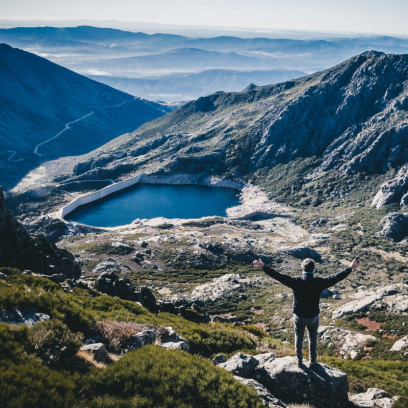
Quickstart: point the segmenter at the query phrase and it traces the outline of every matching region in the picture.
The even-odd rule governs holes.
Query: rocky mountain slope
[[[0,119],[2,123],[0,130],[0,168],[2,183],[9,186],[20,177],[43,161],[63,156],[82,154],[100,146],[118,135],[136,128],[141,124],[165,114],[170,110],[162,105],[139,99],[77,74],[36,55],[2,44],[0,44],[0,104],[1,108]]]
[[[334,191],[338,184],[330,189],[327,180],[353,180],[356,174],[379,176],[371,193],[373,199],[382,181],[393,178],[396,172],[404,173],[396,177],[400,191],[386,202],[399,201],[408,190],[408,183],[398,183],[399,178],[405,179],[408,145],[408,55],[388,55],[376,52],[366,52],[328,70],[296,80],[263,87],[251,86],[239,93],[216,93],[187,104],[177,111],[144,125],[131,134],[124,135],[87,155],[63,161],[50,163],[29,175],[43,183],[55,183],[85,179],[123,179],[142,172],[160,174],[186,173],[198,175],[214,175],[232,179],[251,180],[264,186],[271,192],[271,180],[286,172],[285,180],[274,183],[274,195],[278,197],[293,186],[300,190],[309,182],[320,184],[322,197],[342,193]],[[21,191],[31,185],[27,178],[16,190]]]
[[[27,269],[39,274],[51,276],[61,281],[72,278],[75,279],[79,277],[81,273],[80,266],[76,263],[72,254],[66,250],[58,248],[52,244],[43,236],[39,236],[33,237],[28,234],[22,224],[16,220],[12,213],[7,209],[3,192],[0,186],[0,267],[16,267],[23,270]]]

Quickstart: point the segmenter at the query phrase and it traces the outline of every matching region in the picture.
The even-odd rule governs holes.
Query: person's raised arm
[[[327,288],[334,285],[344,279],[351,273],[353,269],[357,269],[359,267],[360,263],[359,259],[355,258],[351,263],[350,266],[337,273],[328,276],[323,278],[323,288]]]
[[[281,283],[289,287],[292,287],[295,280],[294,278],[288,275],[278,272],[271,268],[266,266],[262,260],[258,259],[253,261],[253,265],[258,268],[262,269],[266,274],[275,279]]]

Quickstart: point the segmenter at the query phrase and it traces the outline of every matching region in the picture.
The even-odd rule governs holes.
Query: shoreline
[[[113,227],[97,227],[73,221],[66,220],[65,217],[80,206],[94,202],[120,191],[138,184],[197,185],[215,187],[232,188],[240,191],[240,198],[241,204],[233,207],[227,208],[227,219],[249,219],[257,216],[266,217],[274,215],[287,215],[291,214],[290,208],[269,199],[265,193],[257,186],[239,181],[224,179],[214,176],[191,175],[189,174],[157,175],[145,174],[143,173],[126,180],[114,183],[92,193],[81,196],[76,198],[58,210],[57,214],[57,218],[67,224],[78,225],[106,230],[118,229],[134,227],[136,223],[144,222],[151,225],[163,223],[163,221],[170,220],[174,225],[192,220],[199,220],[212,217],[208,216],[194,219],[183,219],[158,217],[144,220],[136,219],[131,224],[120,225]]]

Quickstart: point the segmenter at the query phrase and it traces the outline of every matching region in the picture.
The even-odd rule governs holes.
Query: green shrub
[[[47,365],[52,367],[65,366],[70,362],[79,349],[81,345],[80,339],[82,334],[78,333],[74,333],[63,323],[54,319],[52,320],[38,323],[27,332],[27,351],[36,355]]]
[[[193,356],[181,351],[169,351],[153,346],[148,346],[133,352],[130,352],[119,360],[102,371],[94,371],[85,379],[82,391],[82,395],[85,401],[82,406],[97,407],[129,406],[134,407],[179,407],[238,408],[251,407],[256,408],[262,406],[254,390],[246,387],[235,381],[231,373],[214,366],[209,360]],[[98,397],[103,397],[98,402],[92,401]],[[119,405],[114,404],[118,398]]]

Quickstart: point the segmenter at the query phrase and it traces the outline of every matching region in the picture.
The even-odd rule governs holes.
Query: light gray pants
[[[294,317],[295,339],[295,349],[297,358],[299,362],[302,362],[303,356],[302,357],[303,342],[304,336],[305,328],[306,326],[308,330],[309,344],[309,359],[310,363],[315,363],[317,359],[317,337],[319,322],[319,315],[311,318],[306,318],[300,317],[295,314]]]

